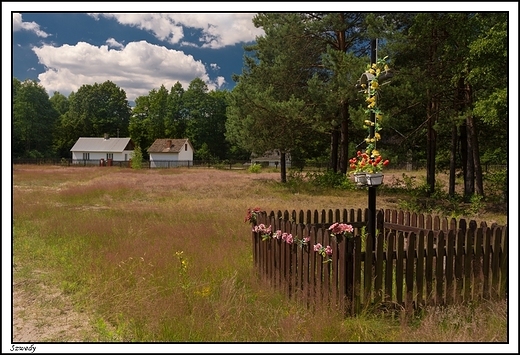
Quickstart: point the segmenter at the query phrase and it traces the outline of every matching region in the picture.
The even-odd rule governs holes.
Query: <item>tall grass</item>
[[[416,342],[424,341],[507,342],[507,317],[503,303],[475,305],[473,309],[455,308],[428,311],[411,320],[404,321],[399,317],[368,314],[346,319],[326,309],[311,314],[307,308],[271,289],[259,280],[253,266],[250,226],[244,219],[247,208],[260,206],[265,210],[351,208],[366,208],[365,191],[340,190],[306,193],[278,184],[279,173],[198,169],[138,170],[113,167],[109,168],[45,167],[15,166],[13,180],[13,261],[16,271],[14,277],[21,278],[34,270],[46,270],[47,280],[73,299],[76,307],[90,313],[99,341],[140,342]],[[384,200],[377,206],[384,208]]]

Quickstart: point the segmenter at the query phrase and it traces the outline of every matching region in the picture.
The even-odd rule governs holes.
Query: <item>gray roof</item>
[[[261,156],[254,154],[251,155],[251,160],[256,161],[279,161],[281,157],[279,150],[276,150],[272,151],[267,151]],[[286,160],[290,160],[290,153],[286,153]]]
[[[192,149],[194,148],[191,145],[191,144],[187,138],[177,139],[165,138],[167,139],[156,139],[152,145],[147,149],[148,153],[179,153],[183,148],[185,144],[189,144]]]
[[[133,150],[134,148],[130,138],[108,138],[108,139],[93,137],[80,137],[78,140],[70,150],[72,152],[76,151],[83,152],[105,152],[120,153],[126,150]]]

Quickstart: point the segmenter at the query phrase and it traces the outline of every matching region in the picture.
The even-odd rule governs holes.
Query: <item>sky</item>
[[[86,84],[102,83],[109,80],[125,91],[131,104],[139,96],[146,95],[153,89],[158,89],[163,85],[169,90],[176,82],[180,82],[186,90],[193,79],[200,78],[207,84],[209,90],[231,90],[234,86],[232,75],[241,73],[243,68],[244,45],[253,44],[257,36],[263,35],[263,30],[253,26],[252,19],[258,11],[337,11],[343,8],[356,11],[367,11],[366,3],[287,3],[283,2],[265,3],[232,3],[164,2],[128,3],[123,7],[118,3],[98,3],[78,2],[60,3],[50,2],[38,3],[2,2],[3,36],[6,32],[6,24],[11,23],[11,76],[21,80],[30,79],[37,80],[51,96],[57,91],[66,96]],[[395,3],[371,3],[370,8],[397,10],[440,10],[467,11],[467,3],[423,3]],[[472,7],[479,7],[483,10],[489,10],[489,4],[476,2]],[[496,10],[500,9],[500,3],[493,3]],[[501,6],[506,9],[514,7],[510,4]],[[156,8],[161,12],[152,12]]]
[[[169,90],[176,82],[180,82],[186,90],[192,79],[201,78],[207,85],[209,90],[232,89],[234,85],[231,75],[242,73],[244,45],[254,43],[256,36],[263,35],[263,30],[254,27],[252,20],[254,13],[213,13],[209,14],[171,13],[54,13],[14,12],[12,16],[13,22],[13,60],[12,64],[13,76],[21,80],[32,79],[39,81],[51,97],[56,91],[66,96],[86,84],[102,83],[109,80],[124,90],[129,101],[134,101],[136,97],[146,95],[153,89],[159,89],[162,84]]]

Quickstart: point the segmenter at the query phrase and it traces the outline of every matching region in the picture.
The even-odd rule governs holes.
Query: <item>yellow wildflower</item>
[[[373,157],[376,157],[380,155],[379,151],[375,150],[373,150],[371,154]]]
[[[366,126],[372,126],[375,124],[369,120],[365,120],[364,123]]]
[[[379,133],[375,133],[374,136],[377,141],[381,139],[381,137]]]
[[[378,68],[376,71],[376,75],[378,76],[380,74],[381,70],[381,69]]]
[[[381,120],[382,120],[383,116],[382,114],[376,114],[376,119]]]
[[[371,74],[375,74],[375,70],[374,69],[370,69],[369,72]]]
[[[371,83],[371,87],[372,89],[376,89],[380,86],[379,85],[377,81],[372,81]]]
[[[372,66],[373,69],[376,69],[377,67],[377,63],[373,63]]]

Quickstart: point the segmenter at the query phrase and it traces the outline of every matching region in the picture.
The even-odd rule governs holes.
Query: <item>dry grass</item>
[[[88,168],[15,166],[13,180],[13,236],[14,264],[24,265],[24,270],[15,274],[15,282],[24,280],[31,270],[44,270],[48,275],[46,281],[60,288],[61,292],[74,300],[75,307],[89,313],[99,341],[184,342],[398,342],[421,338],[425,341],[450,341],[434,316],[427,317],[420,327],[411,328],[394,319],[359,318],[344,320],[340,316],[326,312],[312,315],[303,307],[273,291],[258,281],[252,263],[250,226],[243,221],[247,208],[258,206],[267,210],[366,208],[367,200],[366,191],[324,191],[312,194],[295,192],[278,184],[279,174],[269,172],[253,174],[242,171],[203,169],[136,170],[121,168],[92,167]],[[451,334],[456,333],[456,341],[505,341],[507,321],[500,314],[486,332],[477,333],[467,329],[446,327]],[[469,328],[480,329],[489,317],[482,314],[480,319],[460,316],[470,321]],[[377,207],[394,208],[393,196],[380,196]]]

